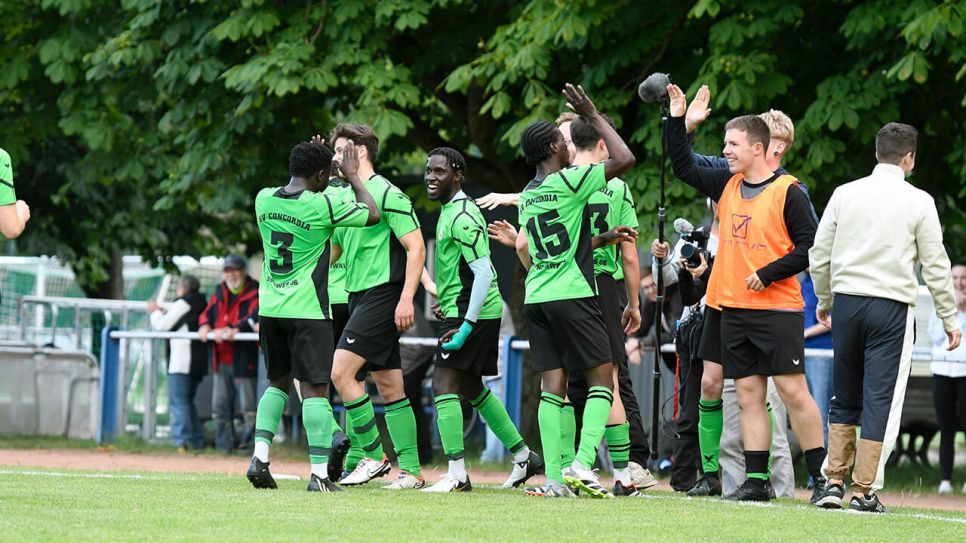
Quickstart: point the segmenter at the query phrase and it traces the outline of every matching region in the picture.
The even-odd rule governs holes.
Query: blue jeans
[[[201,427],[194,401],[196,391],[204,376],[173,373],[168,374],[169,408],[171,423],[172,444],[177,447],[184,447],[199,449],[204,447],[204,439],[201,431]]]
[[[820,411],[826,448],[828,445],[828,418],[832,391],[833,359],[829,357],[805,357],[805,371],[808,388]]]

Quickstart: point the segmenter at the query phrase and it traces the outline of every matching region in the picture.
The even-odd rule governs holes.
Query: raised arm
[[[706,195],[717,201],[732,175],[727,167],[700,165],[694,159],[686,131],[685,122],[685,117],[687,105],[686,98],[683,92],[677,85],[671,84],[668,88],[670,115],[666,122],[666,134],[668,150],[674,175]]]
[[[354,193],[357,202],[365,204],[368,209],[369,213],[365,226],[370,226],[374,225],[380,221],[381,215],[379,210],[372,196],[365,188],[361,179],[358,174],[359,161],[358,150],[351,140],[348,140],[343,149],[343,157],[341,162],[337,165],[349,183]]]
[[[619,176],[634,166],[636,160],[633,154],[620,136],[604,119],[600,114],[581,86],[574,87],[569,82],[562,91],[567,98],[569,108],[590,122],[601,136],[608,150],[609,157],[604,163],[604,176],[608,180]]]

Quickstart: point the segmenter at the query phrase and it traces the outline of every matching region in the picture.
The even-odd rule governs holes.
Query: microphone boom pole
[[[663,341],[663,314],[665,295],[662,261],[657,267],[656,287],[657,291],[655,307],[656,314],[654,322],[655,330],[655,355],[653,369],[651,437],[650,441],[651,457],[653,461],[659,457],[658,446],[658,436],[660,415],[660,389],[662,356],[661,348]],[[660,193],[658,213],[658,239],[662,244],[665,240],[666,206],[665,184],[667,147],[666,134],[666,123],[669,113],[669,109],[666,95],[660,98],[661,118],[661,153],[660,176]]]

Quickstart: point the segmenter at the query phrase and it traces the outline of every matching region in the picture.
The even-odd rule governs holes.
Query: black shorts
[[[704,316],[704,324],[698,350],[697,357],[704,361],[722,364],[721,323],[721,311],[706,305]]]
[[[262,316],[259,319],[259,338],[265,361],[268,380],[275,380],[290,374],[296,379],[307,384],[328,384],[330,380],[334,348],[334,339],[331,320],[279,318]]]
[[[612,356],[599,304],[596,297],[554,301],[525,305],[525,315],[527,319],[534,370],[540,372],[563,369],[569,372],[581,371],[612,362]]]
[[[338,344],[337,349],[349,351],[365,359],[367,371],[374,371],[401,368],[399,345],[400,334],[395,323],[395,310],[401,296],[403,284],[398,283],[386,283],[361,292],[350,293],[348,306],[349,318]]]
[[[498,371],[498,361],[501,318],[480,320],[474,325],[472,331],[461,349],[454,351],[447,351],[437,348],[435,363],[437,367],[457,369],[475,376],[483,376],[496,375]],[[463,319],[446,319],[441,323],[439,333],[440,337],[450,330],[458,329],[462,325]]]
[[[339,304],[331,304],[332,314],[332,320],[334,336],[336,338],[341,338],[343,332],[348,321],[349,315],[348,304]]]
[[[804,373],[804,313],[799,311],[783,311],[724,308],[721,314],[722,361],[725,377],[734,379],[755,375],[767,376],[800,373]]]
[[[620,363],[625,359],[625,338],[621,324],[621,320],[624,308],[620,301],[621,300],[619,286],[624,284],[616,282],[612,276],[605,274],[601,274],[596,277],[598,289],[598,300],[604,323],[613,362]],[[626,292],[624,297],[626,301]]]

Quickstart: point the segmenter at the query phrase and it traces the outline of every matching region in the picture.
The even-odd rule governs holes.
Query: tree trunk
[[[531,351],[523,351],[523,367],[521,389],[520,433],[531,447],[541,447],[539,431],[537,420],[537,410],[539,405],[540,389],[540,374],[533,371]],[[528,338],[527,324],[523,309],[525,298],[525,280],[527,273],[521,265],[516,267],[513,286],[509,302],[517,336],[524,338]]]
[[[124,291],[123,264],[123,256],[121,252],[117,250],[113,250],[108,268],[109,278],[102,282],[94,284],[81,284],[80,286],[87,296],[93,298],[110,299],[121,300],[125,298]]]

